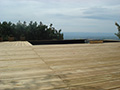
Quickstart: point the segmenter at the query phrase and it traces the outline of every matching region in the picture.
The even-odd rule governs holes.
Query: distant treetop
[[[5,22],[0,22],[0,37],[4,38],[2,39],[4,40],[8,40],[9,37],[14,37],[15,40],[20,40],[21,37],[25,37],[26,40],[62,40],[63,38],[63,33],[61,33],[61,28],[60,30],[56,30],[53,26],[53,24],[48,25],[50,26],[44,25],[41,21],[39,24],[36,22],[30,21],[28,25],[27,24],[25,20],[23,23],[19,21],[15,24],[16,23],[9,22],[3,21]]]
[[[120,26],[116,21],[115,24],[116,25],[118,29],[118,33],[115,33],[115,34],[120,40]]]

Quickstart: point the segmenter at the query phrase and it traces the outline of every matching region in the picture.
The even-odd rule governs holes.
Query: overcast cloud
[[[0,0],[0,20],[1,22],[6,21],[11,21],[16,23],[19,20],[23,22],[23,21],[27,21],[29,23],[30,20],[39,22],[42,21],[43,23],[49,25],[47,24],[53,23],[54,27],[55,27],[58,29],[62,29],[63,32],[109,32],[107,33],[111,32],[113,33],[117,32],[117,29],[115,25],[113,24],[116,22],[120,22],[120,0]]]

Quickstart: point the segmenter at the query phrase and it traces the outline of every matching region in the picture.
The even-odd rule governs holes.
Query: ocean
[[[64,36],[64,40],[75,39],[91,39],[102,40],[107,39],[120,40],[114,33],[99,33],[85,32],[63,32]]]

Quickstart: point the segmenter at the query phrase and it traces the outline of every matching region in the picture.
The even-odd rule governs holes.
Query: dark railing
[[[74,44],[81,43],[85,43],[86,39],[81,39],[77,40],[30,40],[29,42],[33,45],[39,45],[52,44]]]

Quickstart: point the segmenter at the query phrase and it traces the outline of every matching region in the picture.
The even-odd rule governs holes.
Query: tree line
[[[36,22],[30,21],[28,25],[27,24],[25,21],[23,23],[19,21],[15,24],[16,23],[9,22],[3,21],[5,22],[0,22],[0,37],[4,38],[2,39],[4,40],[8,40],[9,37],[14,37],[16,41],[17,40],[20,40],[20,37],[25,37],[26,40],[62,40],[63,38],[63,33],[61,33],[61,28],[60,30],[56,30],[53,26],[53,24],[48,25],[50,26],[44,25],[41,21],[39,24]]]

